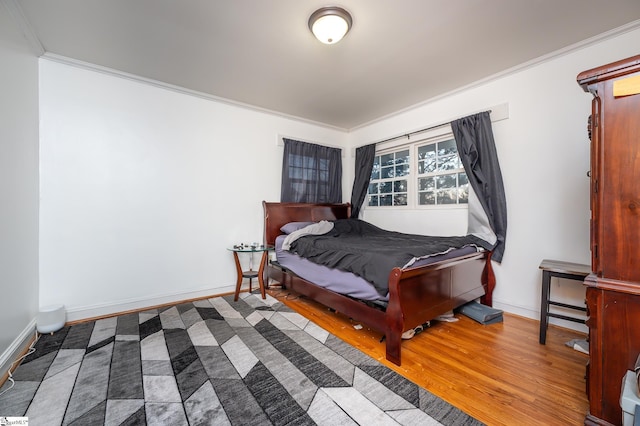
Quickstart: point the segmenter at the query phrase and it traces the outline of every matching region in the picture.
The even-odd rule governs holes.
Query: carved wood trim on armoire
[[[620,398],[623,378],[627,370],[632,370],[640,350],[640,55],[581,72],[577,77],[578,84],[586,91],[592,94],[592,113],[589,119],[589,131],[591,138],[590,198],[591,202],[591,274],[585,279],[589,337],[589,361],[587,367],[587,393],[589,400],[589,411],[585,420],[586,425],[620,425],[623,419]]]

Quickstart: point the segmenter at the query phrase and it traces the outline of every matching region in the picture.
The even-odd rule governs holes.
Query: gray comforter
[[[319,264],[353,273],[371,282],[381,295],[388,294],[388,280],[391,270],[395,267],[405,268],[411,266],[416,260],[445,253],[458,248],[473,246],[489,250],[493,247],[485,241],[472,235],[462,236],[440,237],[407,234],[384,230],[359,219],[343,219],[334,221],[333,229],[322,235],[308,235],[300,237],[291,243],[290,251]]]

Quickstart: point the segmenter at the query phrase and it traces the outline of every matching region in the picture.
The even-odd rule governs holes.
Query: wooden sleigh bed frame
[[[379,309],[363,302],[318,286],[299,277],[290,271],[270,263],[267,269],[268,277],[277,281],[284,287],[310,298],[382,333],[386,336],[386,359],[391,362],[401,366],[401,349],[402,333],[480,297],[482,303],[491,306],[495,278],[491,264],[491,252],[486,251],[454,258],[419,267],[411,267],[406,269],[394,268],[389,277],[389,298],[386,310]],[[320,204],[263,202],[265,226],[264,243],[274,246],[276,237],[282,234],[279,228],[290,222],[330,220],[350,218],[350,204]]]

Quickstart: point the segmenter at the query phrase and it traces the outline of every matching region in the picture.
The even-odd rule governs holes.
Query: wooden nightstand
[[[250,290],[251,292],[251,287],[252,279],[257,277],[261,291],[262,299],[266,298],[264,279],[264,271],[268,256],[269,251],[274,250],[274,246],[263,246],[265,245],[254,246],[236,245],[227,249],[233,252],[237,273],[237,280],[234,298],[234,302],[238,300],[240,289],[244,278],[249,278]],[[248,270],[243,270],[240,261],[238,253],[250,253],[250,264]],[[258,270],[253,270],[253,253],[262,253],[260,264]]]

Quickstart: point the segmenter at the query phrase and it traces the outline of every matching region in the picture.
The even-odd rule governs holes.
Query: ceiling
[[[5,0],[23,14],[22,25],[47,55],[58,55],[181,87],[211,96],[346,130],[350,130],[547,55],[616,28],[640,26],[640,0],[382,0],[338,0],[332,3],[348,10],[353,16],[353,28],[339,44],[321,45],[308,30],[308,18],[317,8],[328,5],[325,0]]]

